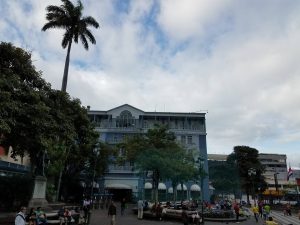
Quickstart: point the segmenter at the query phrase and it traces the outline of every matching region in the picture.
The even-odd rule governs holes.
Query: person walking
[[[271,209],[270,205],[269,204],[265,204],[264,208],[265,218],[266,222],[268,220],[270,215]]]
[[[240,208],[238,203],[237,202],[234,206],[234,210],[236,215],[236,223],[240,223],[239,222]]]
[[[182,219],[183,225],[188,225],[189,220],[188,215],[186,209],[187,211],[187,208],[184,204],[182,207]]]
[[[114,202],[115,201],[111,201],[111,203],[108,209],[108,216],[112,217],[111,218],[111,220],[110,225],[115,225],[116,223],[116,210],[117,212],[116,206]]]
[[[256,202],[252,208],[251,208],[255,218],[255,219],[258,224],[258,218],[259,214],[258,216],[259,210],[259,209],[257,205],[256,206]]]
[[[21,207],[19,212],[18,213],[15,218],[15,225],[25,225],[26,223],[25,215],[26,211],[26,207]]]
[[[143,219],[143,212],[144,204],[142,200],[139,200],[137,206],[138,204],[138,219]]]
[[[126,206],[126,201],[124,197],[121,201],[121,215],[124,215],[124,213]]]

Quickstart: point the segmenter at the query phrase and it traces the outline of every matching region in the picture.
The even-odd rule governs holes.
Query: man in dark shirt
[[[116,206],[115,204],[112,200],[108,210],[108,216],[112,217],[111,218],[111,225],[115,225],[116,221],[116,209],[117,211]]]

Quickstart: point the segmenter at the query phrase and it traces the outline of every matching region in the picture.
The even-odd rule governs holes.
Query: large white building
[[[176,135],[177,141],[189,148],[194,149],[198,151],[200,156],[204,158],[204,168],[208,173],[207,158],[206,132],[205,113],[187,113],[165,112],[146,112],[127,104],[105,111],[91,110],[88,111],[90,119],[96,124],[96,129],[100,134],[100,140],[113,146],[121,142],[127,137],[139,133],[146,133],[148,129],[153,128],[155,124],[165,124]],[[139,177],[130,162],[123,165],[112,164],[100,183],[102,187],[101,191],[113,193],[116,198],[135,196],[144,189],[151,188],[150,178],[145,185],[145,179]],[[199,183],[187,182],[183,188],[186,193],[187,197],[191,197],[191,192],[196,191],[200,191]],[[162,191],[171,194],[173,191],[168,181],[161,181],[159,188]],[[203,195],[205,200],[209,200],[209,195],[208,176],[204,181]]]

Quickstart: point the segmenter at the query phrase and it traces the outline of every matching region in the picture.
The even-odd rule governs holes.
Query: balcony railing
[[[101,129],[118,130],[118,131],[122,130],[127,131],[138,131],[145,130],[153,128],[155,124],[160,123],[159,121],[153,121],[149,122],[149,121],[142,123],[141,121],[137,120],[132,124],[129,125],[125,127],[120,127],[116,126],[116,122],[113,120],[111,121],[102,121],[94,122],[96,128]],[[163,123],[168,126],[170,130],[184,130],[205,132],[205,126],[202,124],[181,125],[176,125],[172,123]]]
[[[5,161],[0,160],[0,170],[6,171],[19,172],[24,172],[22,173],[28,172],[30,171],[30,167],[28,166],[26,166],[18,164]]]
[[[109,168],[109,172],[119,172],[123,173],[122,172],[124,173],[133,172],[133,166],[127,165],[122,166],[118,165],[109,165],[108,170]]]

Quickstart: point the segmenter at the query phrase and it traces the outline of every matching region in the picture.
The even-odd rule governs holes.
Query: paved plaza
[[[125,213],[122,217],[120,214],[120,206],[118,203],[117,208],[117,210],[116,225],[160,225],[158,224],[165,225],[175,225],[184,224],[180,221],[159,221],[147,219],[139,220],[137,219],[137,215],[134,215],[131,209],[129,209],[125,210]],[[110,225],[110,220],[108,216],[107,215],[107,211],[106,209],[100,210],[102,209],[92,210],[91,221],[91,225]],[[247,225],[253,225],[257,224],[259,225],[264,224],[262,220],[257,223],[255,221],[253,217],[252,217],[247,220],[248,221],[240,222],[240,224]],[[205,224],[208,225],[223,225],[227,223],[217,222],[210,222],[206,221]],[[230,222],[227,224],[235,224],[235,222]]]

